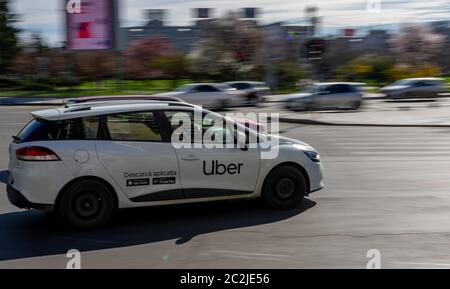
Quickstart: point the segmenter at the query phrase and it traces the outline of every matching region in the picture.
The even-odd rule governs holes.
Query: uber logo
[[[240,174],[241,174],[241,169],[243,165],[243,163],[235,164],[233,163],[228,165],[222,164],[220,164],[218,160],[214,161],[211,161],[211,166],[208,167],[206,161],[203,161],[203,173],[208,176],[217,175],[223,175],[227,173],[231,175]]]

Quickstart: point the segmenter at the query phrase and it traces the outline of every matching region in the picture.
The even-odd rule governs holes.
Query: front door
[[[259,172],[260,160],[260,152],[258,148],[241,149],[236,147],[232,148],[210,148],[205,145],[213,145],[209,140],[222,136],[222,139],[234,143],[234,135],[233,130],[224,125],[222,128],[214,126],[215,121],[225,121],[222,117],[216,114],[212,115],[205,115],[200,114],[200,120],[194,119],[192,112],[184,111],[166,111],[167,120],[175,131],[180,122],[174,120],[177,114],[183,113],[189,116],[194,132],[191,141],[192,145],[196,144],[202,147],[180,148],[175,149],[179,161],[181,180],[184,194],[186,198],[203,198],[238,195],[246,195],[254,192]],[[195,135],[201,136],[199,139]]]

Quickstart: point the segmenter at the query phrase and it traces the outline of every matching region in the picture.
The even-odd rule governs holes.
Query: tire
[[[258,106],[260,99],[260,97],[256,94],[251,94],[247,96],[246,106],[247,105],[248,106],[256,106],[254,107]]]
[[[216,109],[227,109],[231,107],[232,105],[231,106],[231,101],[227,99],[221,99],[217,104]]]
[[[303,201],[306,194],[306,183],[305,178],[302,172],[296,168],[291,166],[282,166],[271,172],[266,178],[262,193],[262,198],[269,207],[279,210],[287,210],[295,208]]]
[[[351,105],[350,106],[351,109],[353,110],[357,110],[361,107],[362,103],[361,101],[352,101]]]
[[[57,207],[60,218],[67,224],[72,227],[83,229],[95,228],[105,225],[110,219],[114,211],[115,204],[113,194],[105,184],[94,180],[83,180],[73,184],[64,191],[58,203]]]

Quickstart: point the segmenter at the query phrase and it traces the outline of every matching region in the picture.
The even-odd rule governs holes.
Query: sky
[[[261,23],[268,23],[282,21],[287,21],[292,24],[303,20],[305,6],[317,6],[322,20],[323,31],[327,32],[343,28],[387,26],[420,21],[445,20],[450,20],[450,0],[314,0],[198,0],[119,0],[121,26],[128,26],[138,25],[144,23],[143,9],[169,9],[168,25],[185,25],[191,23],[191,8],[214,8],[214,16],[222,16],[228,11],[235,11],[244,7],[262,7]],[[41,33],[50,45],[57,45],[64,40],[64,0],[11,0],[11,10],[20,16],[20,21],[16,25],[25,31],[23,35],[24,39],[32,32]]]

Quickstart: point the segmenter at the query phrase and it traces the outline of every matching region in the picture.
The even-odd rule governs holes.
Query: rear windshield
[[[25,142],[60,140],[93,140],[97,139],[99,125],[99,121],[98,117],[86,117],[60,121],[50,121],[39,119],[34,119],[29,123],[25,127],[19,134],[16,139],[16,142],[24,143]]]

